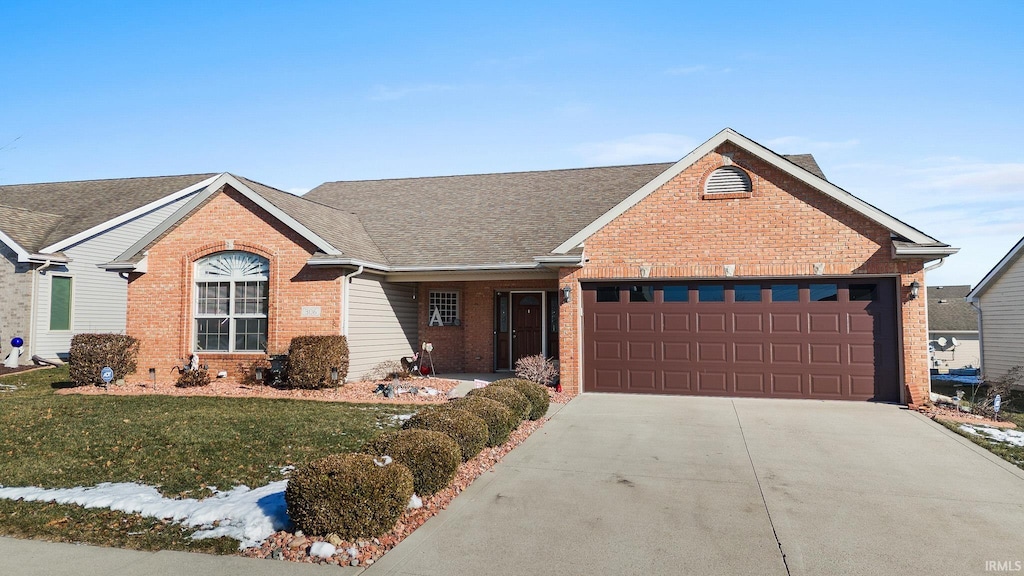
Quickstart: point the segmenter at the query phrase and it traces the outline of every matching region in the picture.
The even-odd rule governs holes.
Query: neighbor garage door
[[[589,283],[583,285],[584,329],[584,391],[611,392],[899,401],[895,291],[894,279],[859,279],[769,280],[754,282],[683,282]]]

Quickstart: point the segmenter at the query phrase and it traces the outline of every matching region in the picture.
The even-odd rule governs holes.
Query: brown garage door
[[[780,279],[751,282],[685,282],[589,283],[583,285],[584,329],[584,391],[606,392],[775,397],[899,401],[894,279],[822,279],[802,281]]]

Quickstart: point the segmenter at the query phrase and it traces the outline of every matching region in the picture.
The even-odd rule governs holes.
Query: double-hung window
[[[268,292],[269,261],[253,253],[230,251],[207,256],[196,263],[195,327],[196,351],[219,352],[265,352],[267,347]]]

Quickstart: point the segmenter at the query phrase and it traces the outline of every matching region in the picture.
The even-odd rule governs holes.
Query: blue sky
[[[517,2],[509,4],[425,2],[5,2],[0,9],[0,184],[226,171],[299,193],[326,181],[544,169],[675,160],[728,125],[780,153],[813,153],[832,182],[962,251],[929,276],[929,284],[975,284],[1024,233],[1024,2],[845,2],[835,8],[824,2]]]

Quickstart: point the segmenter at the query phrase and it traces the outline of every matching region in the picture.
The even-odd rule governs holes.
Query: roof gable
[[[891,216],[836,186],[801,165],[811,166],[803,154],[789,159],[773,152],[727,127],[697,148],[583,228],[553,250],[554,254],[564,254],[581,246],[585,240],[616,218],[653,193],[696,162],[726,142],[732,143],[788,174],[800,180],[891,231],[915,245],[926,245],[930,247],[944,249],[943,256],[957,251]]]
[[[1014,266],[1024,252],[1024,238],[1022,238],[984,277],[967,296],[968,299],[975,302],[1007,271]]]
[[[927,287],[929,331],[978,331],[977,311],[965,298],[971,290],[971,286],[963,285],[957,286],[945,286]]]

